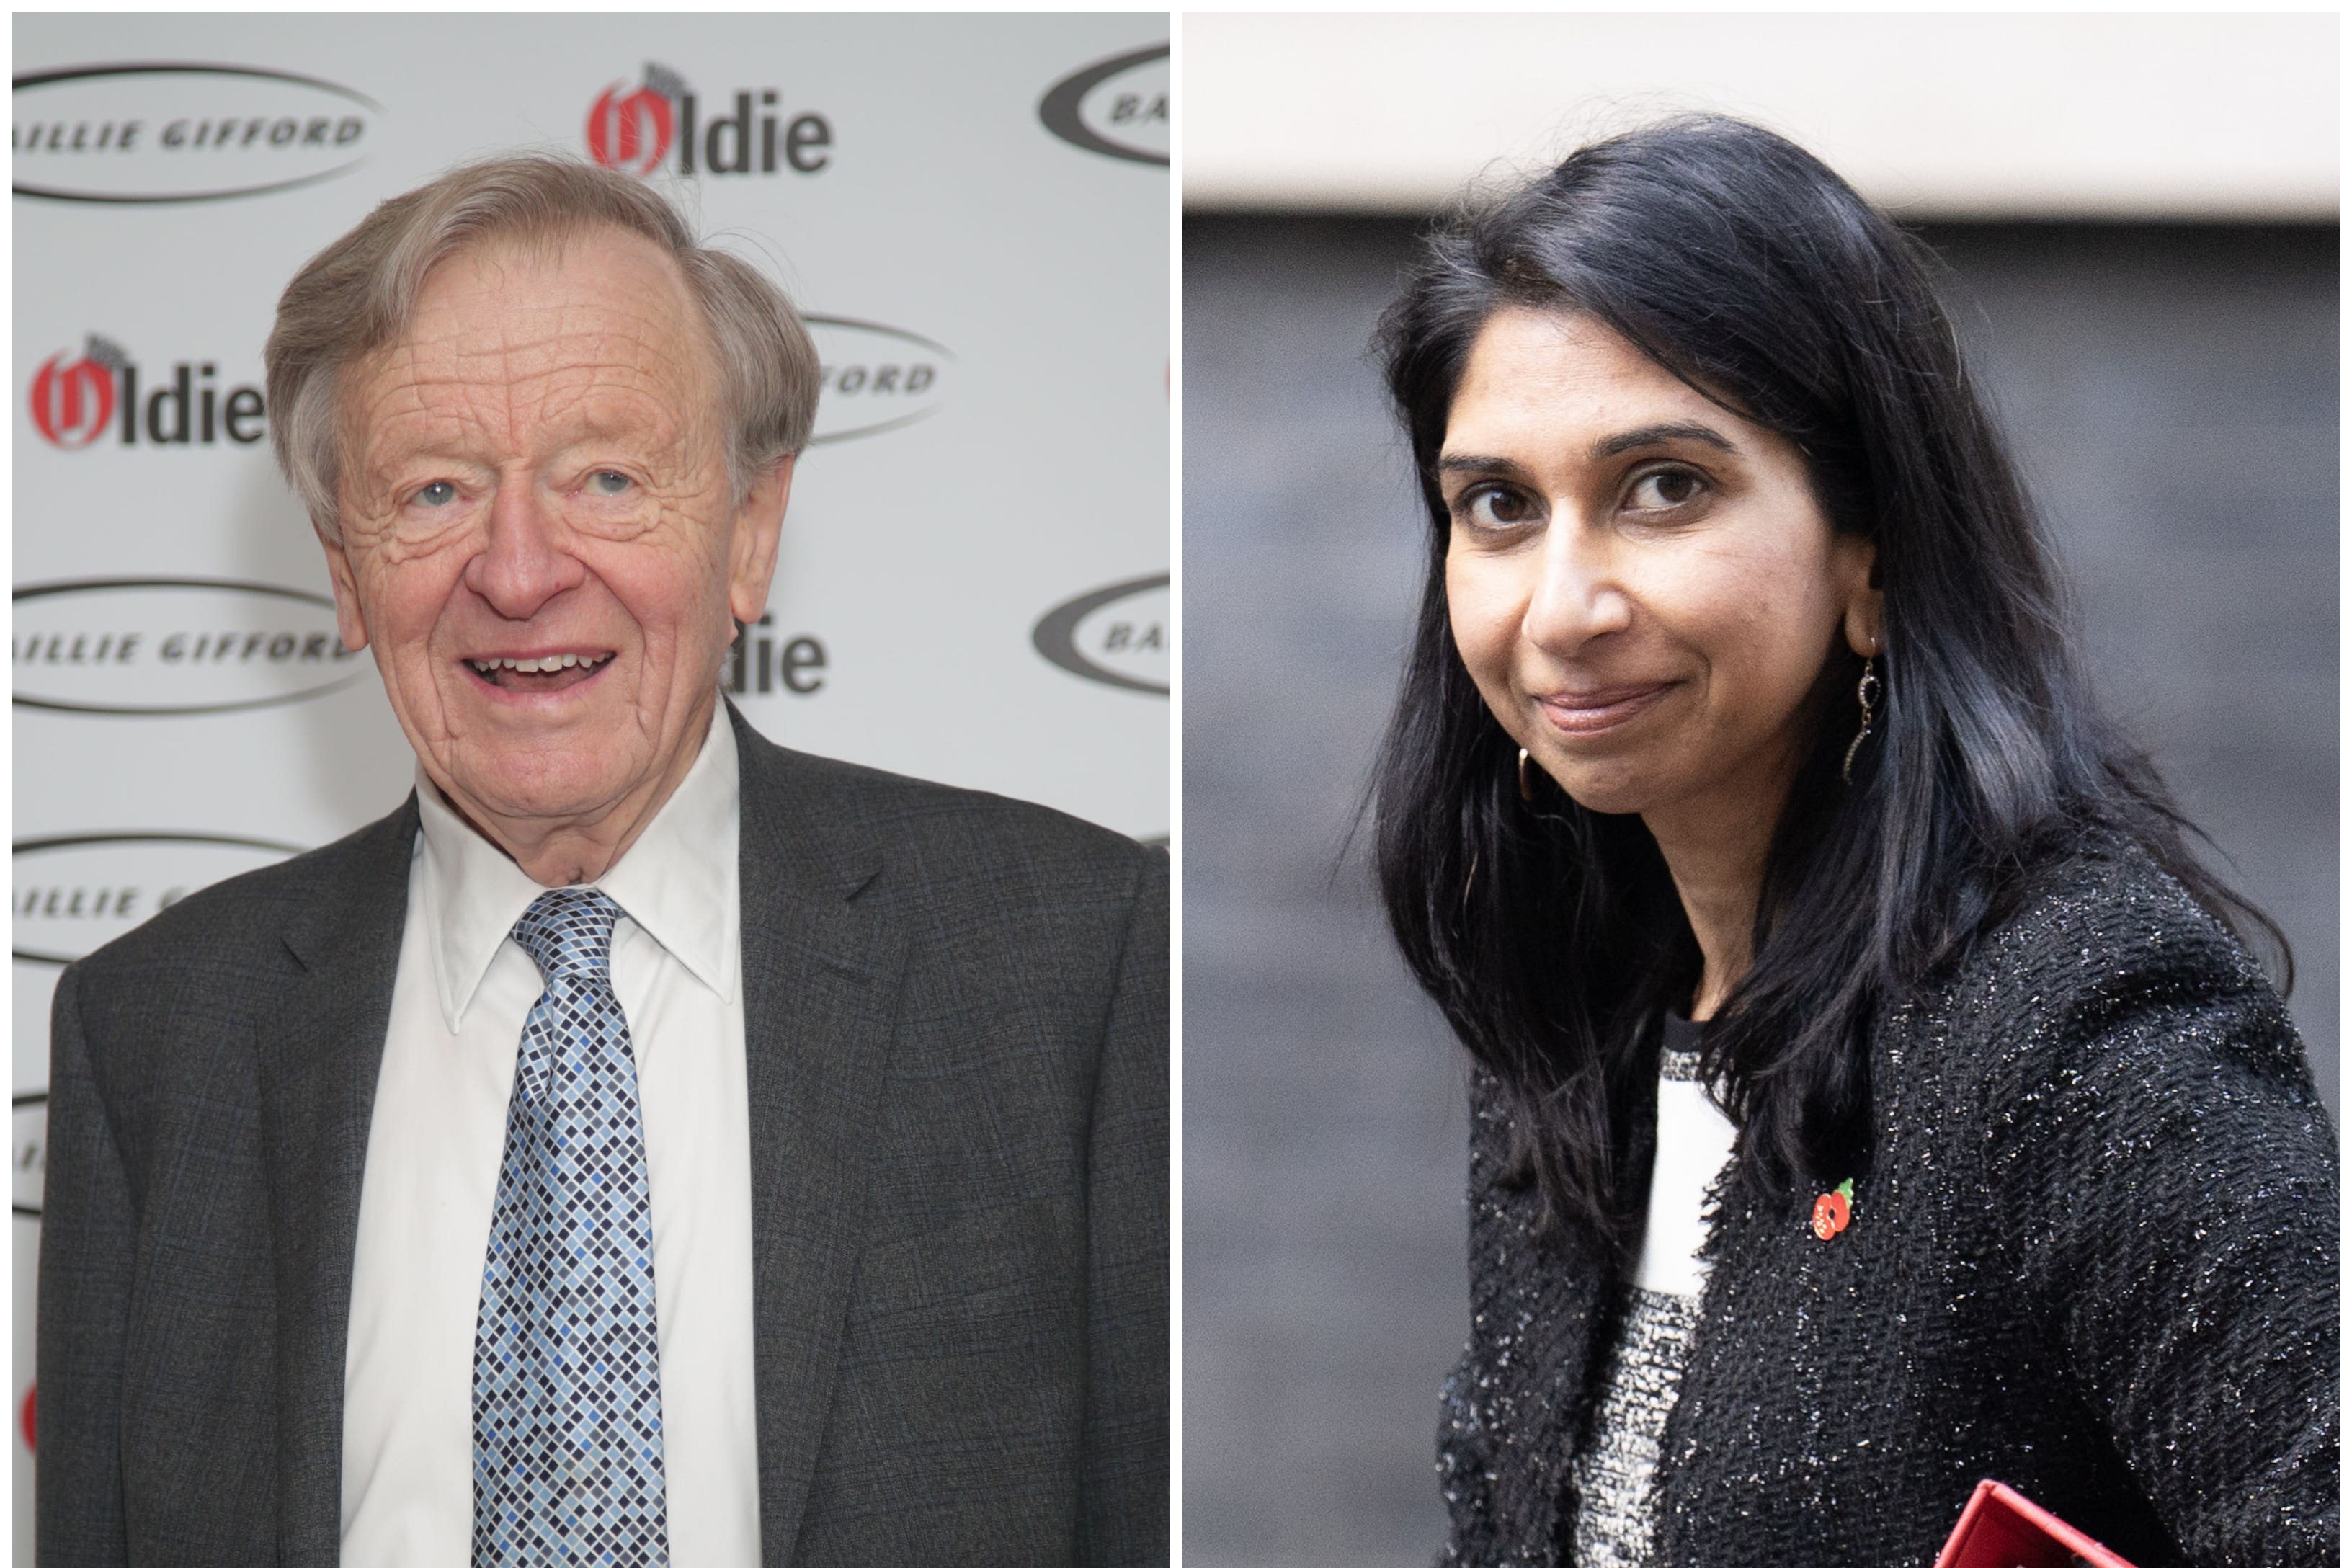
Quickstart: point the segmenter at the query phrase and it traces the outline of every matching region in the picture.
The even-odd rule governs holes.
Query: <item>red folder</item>
[[[2128,1563],[2003,1484],[1990,1479],[1980,1481],[1937,1559],[1934,1568],[2130,1568]]]

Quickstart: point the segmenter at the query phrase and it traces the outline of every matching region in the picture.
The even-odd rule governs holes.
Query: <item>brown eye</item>
[[[1663,468],[1645,475],[1635,481],[1628,502],[1637,510],[1667,510],[1685,504],[1699,496],[1706,483],[1699,475],[1689,468]]]
[[[1516,526],[1530,520],[1534,514],[1525,497],[1514,491],[1498,487],[1484,487],[1467,493],[1456,504],[1467,522],[1475,527],[1500,528]]]

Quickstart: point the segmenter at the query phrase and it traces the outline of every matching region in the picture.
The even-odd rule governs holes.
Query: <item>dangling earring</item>
[[[1881,683],[1874,671],[1874,659],[1866,657],[1864,669],[1857,685],[1857,696],[1862,716],[1860,728],[1845,753],[1842,772],[1843,782],[1852,784],[1853,763],[1864,742],[1873,732],[1875,705],[1881,691]]]
[[[1535,797],[1528,770],[1528,752],[1522,746],[1517,752],[1517,786],[1520,798],[1525,803],[1532,803]]]

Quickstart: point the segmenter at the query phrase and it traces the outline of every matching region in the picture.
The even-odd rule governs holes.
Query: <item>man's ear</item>
[[[743,502],[735,510],[730,544],[728,600],[734,621],[745,624],[756,622],[766,608],[780,547],[781,525],[785,512],[796,457],[788,456],[779,460],[756,479]]]
[[[319,540],[326,555],[335,603],[338,629],[343,647],[354,653],[367,647],[369,637],[361,612],[355,577],[346,546],[319,532]]]

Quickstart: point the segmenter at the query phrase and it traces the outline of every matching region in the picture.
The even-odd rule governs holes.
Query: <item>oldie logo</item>
[[[46,1091],[15,1094],[12,1099],[12,1212],[17,1215],[38,1217],[40,1211],[45,1164]]]
[[[341,644],[331,597],[279,585],[204,579],[123,578],[71,581],[21,586],[13,593],[12,658],[13,700],[17,706],[79,713],[120,716],[214,713],[256,709],[325,694],[366,678],[372,666]]]
[[[1171,159],[1170,46],[1163,44],[1091,64],[1054,85],[1038,103],[1039,119],[1055,136],[1092,153],[1140,163],[1166,165]]]
[[[18,74],[12,83],[12,189],[18,195],[77,202],[142,204],[217,200],[292,189],[345,174],[362,163],[383,110],[376,101],[345,86],[283,71],[230,65],[142,63],[97,65]]]
[[[610,83],[591,103],[585,128],[586,151],[598,164],[647,176],[667,166],[684,175],[772,175],[787,170],[801,174],[817,174],[831,164],[833,127],[822,113],[780,110],[780,92],[773,88],[737,89],[706,104],[677,72],[647,62],[641,83],[632,89],[625,81]]]
[[[179,361],[145,384],[139,365],[122,347],[100,335],[89,334],[79,357],[61,350],[40,363],[26,389],[26,409],[35,430],[51,446],[66,450],[82,449],[111,436],[113,445],[170,448],[220,444],[253,446],[267,436],[263,391],[256,384],[223,384],[214,361]]]
[[[814,444],[837,441],[903,427],[938,412],[945,375],[955,356],[941,344],[900,329],[845,318],[806,315],[803,319],[817,349],[822,368],[821,392],[812,439]]]
[[[772,612],[763,614],[755,626],[740,626],[729,665],[725,689],[731,696],[772,695],[780,691],[797,696],[812,695],[824,689],[830,658],[823,641],[811,634],[783,635],[775,630]]]
[[[18,840],[13,847],[12,908],[12,956],[19,961],[61,964],[70,963],[129,931],[190,893],[235,875],[273,864],[301,851],[294,846],[265,840],[206,834],[155,833],[70,836]]]
[[[127,358],[113,345],[93,334],[80,357],[68,360],[65,352],[52,355],[39,366],[28,392],[28,407],[36,429],[50,444],[71,450],[88,446],[112,428],[119,378],[127,367]]]
[[[1037,623],[1033,633],[1033,645],[1048,661],[1076,675],[1116,687],[1162,695],[1170,692],[1171,654],[1168,573],[1112,584],[1081,595],[1053,609]]]

